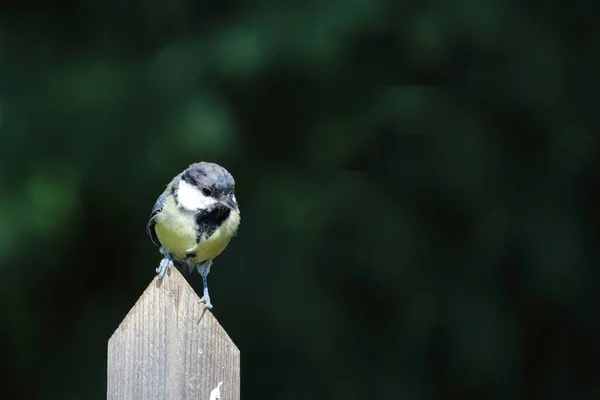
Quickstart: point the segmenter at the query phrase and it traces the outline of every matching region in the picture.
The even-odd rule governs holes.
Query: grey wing
[[[155,218],[157,214],[159,214],[163,207],[163,206],[167,199],[170,192],[170,184],[165,190],[158,198],[155,203],[152,209],[150,218],[147,224],[146,231],[148,235],[150,235],[151,240],[156,246],[160,248],[162,246],[155,232]]]

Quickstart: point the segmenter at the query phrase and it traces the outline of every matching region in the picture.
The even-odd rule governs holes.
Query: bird
[[[146,229],[151,240],[158,248],[163,257],[156,269],[157,276],[160,281],[167,270],[174,267],[191,273],[196,269],[203,278],[203,295],[201,299],[207,309],[212,309],[207,280],[214,259],[221,254],[238,231],[241,218],[240,211],[235,195],[235,182],[231,174],[223,167],[215,163],[202,161],[193,164],[172,179],[153,206]]]

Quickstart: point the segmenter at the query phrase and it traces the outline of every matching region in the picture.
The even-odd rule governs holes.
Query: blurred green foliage
[[[105,398],[107,340],[152,278],[160,256],[143,231],[154,200],[171,178],[194,161],[220,162],[234,174],[243,218],[239,235],[216,262],[210,277],[214,312],[242,352],[244,399],[308,399],[598,399],[599,323],[594,306],[598,301],[599,178],[597,93],[600,89],[600,5],[590,1],[554,2],[446,1],[410,2],[335,0],[286,3],[270,1],[170,2],[64,1],[56,3],[22,2],[5,7],[0,16],[0,342],[4,375],[3,398],[96,399]],[[202,281],[195,274],[188,279],[198,291]]]

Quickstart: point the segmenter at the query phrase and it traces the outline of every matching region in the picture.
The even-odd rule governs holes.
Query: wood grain
[[[177,269],[171,269],[160,282],[155,278],[113,334],[108,343],[108,381],[107,396],[108,400],[135,399],[173,399],[240,400],[240,352],[210,311],[205,311],[200,299]]]

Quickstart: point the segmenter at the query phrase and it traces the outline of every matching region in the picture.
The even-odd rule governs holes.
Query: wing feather
[[[158,247],[163,247],[159,240],[154,229],[155,225],[155,219],[157,215],[161,212],[164,205],[168,197],[171,190],[171,185],[169,185],[161,195],[157,199],[152,209],[150,218],[147,224],[146,228],[146,232],[150,237],[152,242]]]

